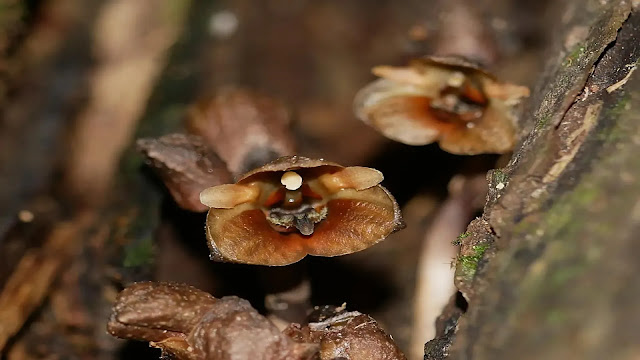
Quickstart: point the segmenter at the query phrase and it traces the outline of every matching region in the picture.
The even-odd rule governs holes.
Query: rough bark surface
[[[469,302],[468,311],[459,320],[457,333],[448,349],[452,336],[443,336],[426,345],[430,351],[437,345],[446,351],[426,353],[425,359],[447,358],[452,359],[636,359],[640,357],[640,344],[637,331],[640,325],[640,285],[636,275],[640,270],[638,233],[640,224],[640,74],[636,70],[640,53],[640,16],[637,1],[582,1],[569,3],[559,32],[561,41],[534,93],[523,121],[524,129],[530,132],[505,168],[489,173],[490,193],[483,217],[470,225],[457,261],[456,282]]]

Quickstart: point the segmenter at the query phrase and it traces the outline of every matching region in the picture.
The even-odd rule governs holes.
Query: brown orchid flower
[[[206,231],[212,259],[222,261],[267,265],[287,265],[298,261],[307,255],[328,256],[338,256],[363,250],[384,239],[391,233],[403,227],[400,211],[397,202],[386,189],[379,185],[383,178],[383,174],[374,169],[363,167],[345,167],[321,159],[317,160],[296,156],[286,156],[273,161],[242,176],[237,183],[211,187],[201,193],[201,202],[211,208],[207,217]]]
[[[442,149],[455,154],[503,153],[513,149],[516,140],[515,121],[512,111],[520,99],[529,95],[529,90],[525,87],[499,82],[491,75],[469,61],[456,57],[426,57],[413,61],[406,67],[379,66],[372,69],[373,73],[381,78],[364,87],[356,96],[354,103],[354,110],[358,118],[375,128],[388,138],[410,145],[424,145],[437,141]]]

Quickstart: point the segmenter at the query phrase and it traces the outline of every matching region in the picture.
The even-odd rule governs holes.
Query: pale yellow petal
[[[319,179],[332,193],[343,189],[348,189],[363,190],[378,185],[384,178],[383,174],[379,171],[371,168],[354,166],[345,168],[335,173],[322,175]]]
[[[259,190],[257,187],[249,185],[224,184],[205,189],[200,194],[200,199],[201,203],[211,208],[227,209],[235,207],[237,205],[255,200],[259,195]]]

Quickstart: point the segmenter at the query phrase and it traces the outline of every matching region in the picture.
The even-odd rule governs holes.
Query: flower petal
[[[384,239],[390,234],[403,226],[395,201],[383,187],[378,186],[361,191],[349,189],[343,190],[336,194],[335,198],[327,203],[329,216],[316,226],[313,236],[307,239],[306,248],[310,255],[327,256],[334,256],[343,255],[363,250]]]
[[[260,192],[258,188],[254,186],[250,186],[233,184],[224,184],[205,189],[200,194],[200,200],[203,204],[212,208],[227,209],[235,207],[237,205],[255,200],[259,196]]]
[[[515,127],[508,106],[498,100],[494,100],[485,110],[482,118],[480,121],[473,123],[474,127],[463,127],[457,128],[443,134],[439,142],[441,148],[446,151],[455,154],[473,155],[477,154],[492,153],[500,154],[511,151],[514,147],[516,138],[515,133]]]
[[[286,265],[299,261],[307,254],[304,248],[302,235],[294,232],[285,234],[278,232],[271,227],[262,211],[250,207],[248,203],[232,209],[211,209],[208,214],[207,221],[207,233],[208,243],[214,260],[263,265],[277,266]]]
[[[354,166],[345,168],[334,173],[326,174],[320,176],[319,179],[327,189],[333,193],[343,189],[348,189],[363,190],[379,184],[384,178],[383,174],[379,171],[371,168]]]
[[[430,98],[424,96],[410,95],[399,95],[378,99],[378,101],[359,109],[359,117],[390,139],[410,145],[425,145],[434,142],[438,137],[441,130],[450,128],[453,125],[439,120],[429,111]]]

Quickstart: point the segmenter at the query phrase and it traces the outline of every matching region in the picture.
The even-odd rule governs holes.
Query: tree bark
[[[488,173],[490,192],[483,216],[470,225],[457,260],[456,283],[469,303],[467,312],[459,318],[455,335],[450,327],[441,326],[440,337],[425,345],[425,359],[449,358],[454,359],[634,359],[640,358],[640,305],[639,257],[640,202],[640,72],[636,72],[640,54],[640,18],[638,1],[570,1],[564,14],[560,41],[523,117],[523,130],[530,131],[505,168]],[[442,324],[455,322],[456,316],[444,316]]]

